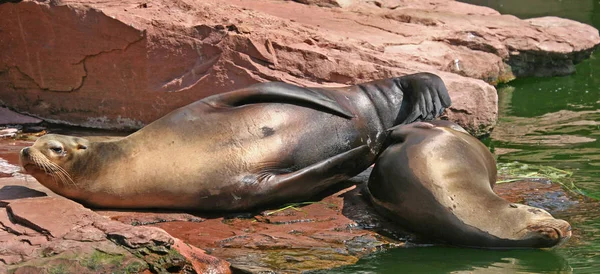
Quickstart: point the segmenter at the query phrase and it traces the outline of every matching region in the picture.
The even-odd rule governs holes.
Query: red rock
[[[4,146],[0,150],[0,157],[3,158],[2,165],[2,173],[7,173],[11,174],[21,169],[19,161],[19,157],[18,152],[24,147],[33,144],[33,141],[26,141],[11,139],[6,139],[2,140],[0,137],[0,141],[6,141],[2,144],[9,144]]]
[[[0,258],[0,262],[1,261],[6,264],[13,264],[21,262],[22,260],[21,256],[17,255],[9,255],[7,256],[3,256]],[[0,270],[2,270],[2,266],[0,266]],[[9,273],[6,271],[4,271],[4,273]]]
[[[191,262],[196,273],[231,273],[230,267],[229,263],[223,260],[218,259],[212,256],[206,255],[204,251],[198,248],[185,243],[178,239],[175,239],[174,247],[179,253],[185,257]]]
[[[493,87],[480,80],[465,82],[455,78],[457,76],[450,75],[444,80],[450,90],[469,90],[472,92],[456,93],[452,95],[452,105],[444,112],[450,120],[454,121],[463,126],[468,127],[471,134],[478,136],[485,134],[490,131],[490,125],[495,125],[498,114],[498,109],[497,104],[498,96]]]
[[[48,242],[48,240],[46,236],[44,236],[40,235],[41,236],[21,236],[17,239],[22,242],[27,243],[32,246],[38,246]]]
[[[4,125],[31,124],[37,124],[41,122],[42,122],[42,120],[37,118],[20,114],[3,107],[0,107],[0,125]]]
[[[30,198],[15,200],[11,201],[7,207],[7,209],[17,223],[30,227],[39,232],[50,235],[55,238],[61,238],[66,234],[76,228],[90,225],[98,220],[99,216],[90,210],[68,199],[57,197],[41,197],[37,198]]]
[[[598,31],[589,26],[558,18],[520,20],[513,16],[501,15],[491,9],[447,0],[359,1],[310,0],[304,2],[337,4],[346,8],[325,8],[288,1],[238,0],[181,1],[174,4],[169,1],[156,1],[142,5],[137,1],[101,2],[88,0],[38,1],[0,4],[0,27],[4,30],[0,40],[0,92],[4,104],[19,111],[41,117],[48,121],[91,127],[137,129],[176,108],[210,95],[266,81],[280,81],[309,86],[339,86],[421,71],[437,73],[448,82],[455,107],[449,111],[449,117],[477,134],[489,131],[495,124],[497,99],[493,87],[473,78],[490,83],[504,82],[519,76],[536,74],[551,75],[572,73],[574,64],[589,56],[592,48],[600,42]]]
[[[4,261],[6,264],[10,264],[19,263],[25,260],[35,252],[35,248],[29,244],[20,240],[10,240],[5,242],[1,242],[0,253],[0,261]]]
[[[118,242],[120,244],[130,248],[138,248],[147,245],[149,242],[158,243],[162,245],[169,246],[173,245],[174,239],[167,233],[164,230],[152,227],[133,226],[114,221],[110,222],[99,222],[93,225],[106,234],[108,238]]]
[[[1,224],[3,230],[9,232],[13,235],[17,235],[38,236],[42,236],[42,234],[41,233],[26,226],[21,225],[12,221],[7,212],[6,208],[0,208],[0,226]]]
[[[124,211],[118,211],[100,210],[95,211],[101,215],[102,215],[123,223],[130,224],[135,226],[140,225],[146,225],[165,222],[181,221],[192,222],[201,222],[206,219],[190,214],[186,213],[168,212],[158,212],[142,211],[138,212]]]
[[[7,265],[7,271],[17,273],[36,273],[58,271],[73,273],[109,273],[119,271],[142,272],[148,269],[148,264],[156,272],[166,272],[187,273],[192,270],[202,273],[228,273],[230,270],[227,262],[207,254],[201,249],[188,246],[159,228],[154,227],[132,226],[103,217],[73,201],[60,197],[36,197],[32,198],[5,199],[6,208],[0,207],[0,255],[0,261]]]
[[[267,210],[256,216],[245,218],[208,218],[205,222],[195,223],[175,221],[154,224],[187,243],[209,250],[211,255],[227,259],[234,269],[246,271],[267,271],[298,272],[319,269],[326,269],[354,263],[361,257],[386,247],[402,245],[399,241],[376,234],[379,228],[397,231],[396,226],[380,218],[365,202],[357,188],[351,187],[334,193],[319,201],[276,210]],[[378,222],[370,222],[375,218]]]
[[[72,230],[67,233],[63,236],[63,239],[68,240],[80,241],[87,242],[97,242],[101,241],[106,240],[106,234],[101,230],[93,226],[85,226],[83,227],[79,227]]]

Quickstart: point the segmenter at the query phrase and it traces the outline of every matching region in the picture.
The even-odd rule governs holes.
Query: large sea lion
[[[428,73],[418,73],[401,77],[374,81],[353,86],[338,88],[306,88],[279,82],[263,83],[227,93],[211,96],[175,110],[127,137],[114,141],[92,142],[83,138],[60,135],[46,135],[40,138],[30,147],[24,148],[20,155],[23,168],[41,183],[56,193],[94,207],[131,208],[160,208],[217,211],[234,211],[247,210],[262,206],[303,200],[336,183],[356,175],[373,163],[386,137],[386,130],[394,125],[432,119],[439,115],[451,102],[444,83],[438,76]]]
[[[368,181],[367,192],[377,210],[407,229],[422,237],[459,246],[494,248],[539,248],[555,246],[571,236],[571,226],[565,221],[554,218],[544,210],[524,205],[511,203],[496,195],[493,191],[497,176],[496,161],[485,145],[470,135],[459,125],[446,121],[437,120],[393,127],[382,152],[378,158]]]

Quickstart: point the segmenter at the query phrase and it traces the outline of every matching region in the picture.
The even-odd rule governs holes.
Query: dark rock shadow
[[[443,243],[432,241],[426,238],[417,235],[408,231],[398,224],[378,212],[373,205],[369,198],[366,190],[368,180],[373,167],[371,167],[348,181],[355,183],[356,188],[341,195],[343,197],[344,203],[342,214],[346,217],[354,221],[357,225],[356,229],[363,229],[371,231],[388,238],[403,243],[405,247],[434,246],[444,246]]]
[[[346,217],[356,222],[357,226],[355,229],[363,229],[371,231],[383,236],[401,242],[416,241],[416,236],[408,232],[390,220],[378,213],[372,204],[365,190],[366,190],[368,179],[373,168],[371,167],[348,181],[356,184],[356,188],[342,194],[344,204],[342,214]]]
[[[2,200],[3,201],[15,200],[17,199],[37,197],[47,196],[47,194],[43,192],[31,189],[27,187],[18,185],[7,185],[0,188],[0,204],[3,204]]]

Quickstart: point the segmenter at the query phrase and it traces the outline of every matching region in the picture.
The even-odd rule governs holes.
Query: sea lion
[[[496,161],[486,146],[469,134],[460,126],[448,121],[437,120],[397,126],[391,129],[383,151],[377,159],[366,188],[367,193],[377,210],[406,229],[422,237],[458,246],[492,248],[535,248],[552,247],[571,237],[571,226],[565,221],[554,218],[544,210],[524,205],[511,203],[496,195],[493,191],[497,176]]]
[[[206,211],[244,211],[267,205],[301,201],[336,183],[358,174],[373,163],[386,137],[386,130],[394,125],[436,118],[451,102],[446,87],[438,76],[428,73],[418,73],[405,76],[374,81],[353,86],[337,88],[306,88],[279,82],[261,83],[242,89],[208,97],[175,110],[126,137],[113,141],[93,142],[84,138],[60,135],[45,135],[20,152],[21,163],[25,171],[56,193],[93,207],[130,208],[161,208]]]

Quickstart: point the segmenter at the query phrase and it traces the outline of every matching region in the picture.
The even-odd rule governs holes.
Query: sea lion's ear
[[[90,143],[88,139],[77,137],[73,137],[73,143],[77,144],[74,147],[78,150],[83,150],[87,149]]]

